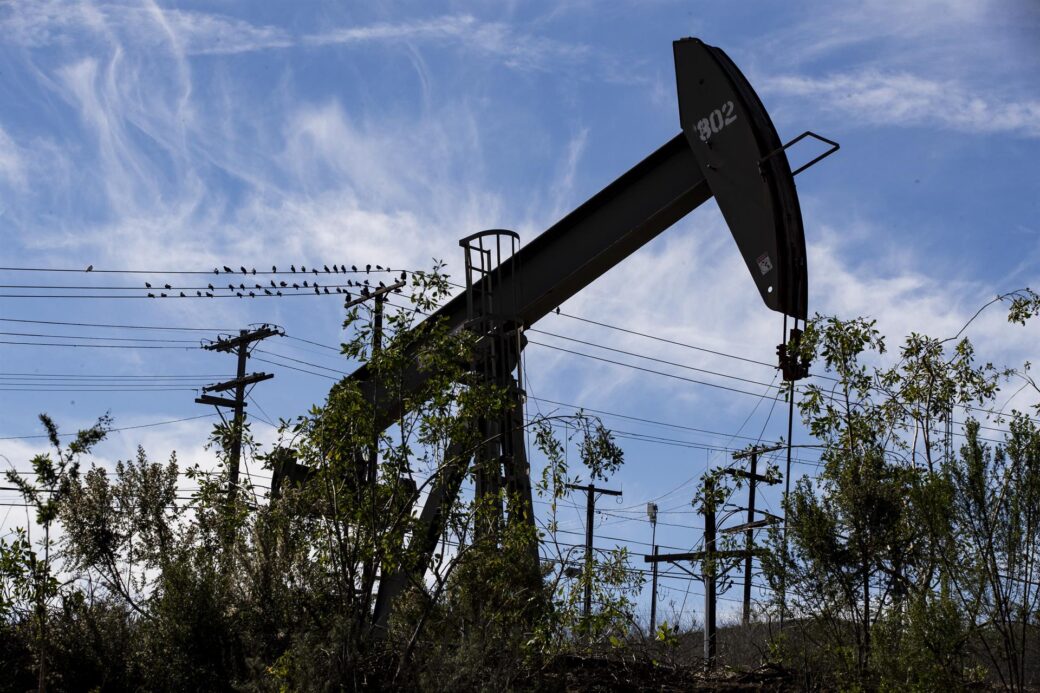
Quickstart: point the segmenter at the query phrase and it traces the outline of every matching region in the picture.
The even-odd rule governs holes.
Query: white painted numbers
[[[700,119],[697,123],[698,132],[702,141],[708,141],[712,135],[720,132],[723,128],[737,120],[737,117],[734,112],[734,103],[728,100],[722,107],[711,112],[708,117]]]

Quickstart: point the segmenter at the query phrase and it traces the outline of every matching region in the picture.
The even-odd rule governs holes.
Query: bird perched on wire
[[[149,282],[145,282],[146,289],[147,288],[152,288],[152,286]]]
[[[149,293],[148,292],[147,297],[152,298],[156,298],[155,294],[151,293]]]
[[[309,287],[307,279],[303,281],[303,286],[304,288],[308,288]]]
[[[168,283],[164,285],[164,289],[165,288],[168,290],[172,289],[172,286]]]
[[[323,270],[324,268],[325,273],[330,273],[330,269],[327,264],[325,265],[323,265]]]
[[[295,273],[296,271],[296,269],[294,265],[293,266],[292,264],[290,268],[292,273]]]
[[[312,288],[314,288],[315,295],[316,294],[320,295],[320,291],[318,286],[316,285]]]
[[[240,266],[240,271],[241,269],[242,274],[247,274],[247,271],[245,267],[244,266]]]
[[[272,268],[272,273],[277,273],[277,267],[273,265]]]
[[[400,280],[405,282],[407,274],[406,271],[402,271],[400,276]]]
[[[93,265],[91,264],[87,266],[88,267],[84,270],[87,272],[89,272],[93,271]]]
[[[301,272],[305,272],[307,271],[305,267],[306,266],[301,265],[300,270]]]
[[[212,291],[214,290],[214,287],[211,282],[208,286],[209,290]]]
[[[160,297],[166,298],[167,296],[167,294],[165,293],[160,293]]]
[[[180,293],[179,291],[179,296],[183,298],[187,296],[185,294],[182,290]]]
[[[293,283],[292,286],[294,289],[299,290],[300,288],[299,284],[295,283]]]
[[[378,271],[382,271],[383,269],[383,267],[377,264],[376,267],[376,268]]]
[[[270,283],[272,288],[277,288],[277,285],[275,281],[273,280],[272,279]]]
[[[251,268],[251,274],[254,275],[256,274],[256,270],[255,268]]]
[[[330,293],[328,287],[323,287],[323,290],[325,294],[329,294]]]
[[[269,296],[273,295],[272,294],[272,292],[268,289],[264,288],[264,293]]]
[[[279,283],[282,288],[283,288],[287,287],[287,283],[284,281],[280,281]]]
[[[223,270],[227,273],[231,273],[234,271],[228,266],[223,266]]]
[[[255,293],[252,291],[250,291],[249,294],[250,298],[255,298]]]
[[[365,268],[366,274],[369,273],[370,273],[372,266],[371,264],[367,264]]]
[[[202,292],[198,290],[196,290],[196,293],[197,297],[202,297]]]
[[[236,294],[239,298],[243,298],[243,294],[240,292],[236,292]]]
[[[358,267],[357,269],[356,265],[351,265],[351,270],[354,272],[358,272]]]
[[[211,298],[214,297],[213,293],[207,292],[206,291],[206,296]]]

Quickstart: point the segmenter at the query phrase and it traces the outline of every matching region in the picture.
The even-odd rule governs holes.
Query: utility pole
[[[203,394],[194,401],[198,403],[233,409],[232,435],[229,474],[229,486],[228,495],[229,503],[233,501],[237,493],[242,445],[242,436],[244,427],[245,389],[249,385],[273,378],[274,374],[262,373],[246,374],[246,367],[250,344],[274,336],[282,334],[280,330],[265,324],[255,331],[240,330],[239,336],[231,338],[218,337],[216,342],[203,346],[205,350],[232,353],[237,355],[237,376],[232,380],[203,387]],[[205,393],[229,391],[234,390],[234,399],[213,396]]]
[[[591,612],[591,586],[593,558],[593,534],[596,493],[614,496],[621,496],[623,492],[596,487],[592,482],[586,486],[567,484],[567,488],[586,492],[587,502],[585,561],[586,566],[583,614],[583,618],[587,621]]]
[[[716,577],[717,568],[715,498],[714,500],[715,477],[710,475],[704,480],[703,503],[703,512],[705,525],[704,534],[704,557],[702,562],[705,588],[705,611],[704,656],[705,664],[708,669],[713,669],[716,658]]]
[[[773,485],[780,483],[778,479],[757,474],[758,455],[779,450],[783,447],[778,445],[770,448],[761,448],[754,445],[750,450],[733,454],[733,460],[750,459],[750,469],[746,472],[742,470],[732,469],[723,470],[729,475],[748,479],[749,483],[747,521],[745,525],[726,529],[725,533],[733,533],[745,530],[745,549],[742,624],[746,627],[750,620],[751,594],[752,588],[753,532],[757,529],[771,523],[769,519],[755,520],[756,486],[759,481]]]
[[[652,565],[652,586],[651,607],[650,622],[651,620],[650,634],[652,638],[656,632],[656,607],[658,575],[658,565],[655,561]],[[654,556],[658,553],[658,547],[656,544],[656,526],[658,507],[656,503],[650,502],[647,505],[647,510],[648,516],[652,525],[652,544]]]
[[[714,668],[717,655],[717,620],[716,616],[717,602],[717,581],[719,576],[725,574],[729,566],[720,569],[720,561],[745,560],[745,565],[749,553],[756,553],[755,549],[735,550],[717,550],[717,533],[725,534],[746,530],[746,526],[718,530],[715,503],[715,477],[709,474],[705,479],[702,494],[704,499],[701,509],[705,523],[703,543],[704,549],[700,551],[666,554],[658,554],[656,545],[653,554],[644,556],[644,562],[656,565],[659,561],[672,563],[693,577],[703,581],[705,590],[704,641],[704,656],[705,668],[709,670]],[[681,564],[700,561],[702,567],[699,575]]]

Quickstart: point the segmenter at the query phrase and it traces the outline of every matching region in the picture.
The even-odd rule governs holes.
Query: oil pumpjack
[[[497,509],[512,522],[534,523],[528,462],[525,455],[519,361],[524,344],[523,331],[709,199],[714,197],[765,305],[793,320],[796,339],[798,322],[807,318],[807,273],[805,240],[794,175],[837,150],[837,144],[808,132],[783,145],[765,109],[748,81],[722,50],[689,37],[673,43],[681,132],[522,248],[515,232],[500,230],[483,231],[460,240],[466,259],[466,289],[433,314],[451,330],[475,330],[478,357],[473,369],[512,394],[512,409],[498,421],[481,421],[482,439],[490,442],[471,454],[450,443],[445,458],[476,457],[476,497],[500,498],[503,485],[513,507]],[[447,510],[456,499],[469,468],[470,459],[444,467],[433,481],[408,545],[409,553],[420,558],[406,568],[381,576],[372,617],[376,632],[385,629],[396,602],[410,584],[421,584],[446,523]],[[347,378],[358,382],[375,415],[377,431],[386,429],[401,418],[402,398],[390,398],[364,365]],[[808,135],[830,145],[830,149],[792,173],[785,149]],[[780,367],[787,381],[803,377],[808,367],[781,346]],[[403,379],[405,392],[416,392],[428,377],[416,356]],[[528,556],[537,574],[538,546],[534,541]]]

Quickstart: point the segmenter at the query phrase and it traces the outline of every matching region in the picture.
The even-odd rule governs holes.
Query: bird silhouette
[[[206,296],[211,298],[214,297],[212,293],[208,292],[206,292]]]
[[[244,266],[240,266],[240,271],[241,269],[242,274],[247,274],[247,271],[245,267]]]
[[[366,268],[366,273],[370,273],[371,269],[371,264],[367,264],[365,270]]]
[[[251,274],[254,275],[256,274],[256,270],[255,268],[251,268]]]
[[[344,293],[346,294],[346,299],[349,300],[347,301],[352,300],[351,294],[348,290]]]
[[[280,291],[276,291],[276,295],[278,296],[282,296],[283,295],[281,291],[279,290]]]
[[[328,287],[324,287],[323,290],[325,294],[329,294],[330,293]]]
[[[154,298],[156,297],[155,294],[151,293],[149,293],[148,292],[147,297],[155,299]]]
[[[272,273],[277,273],[277,267],[273,265],[272,268]]]
[[[164,287],[168,290],[172,288],[170,284],[165,284]]]
[[[272,288],[277,288],[277,285],[275,281],[273,280],[272,279],[270,283]]]
[[[244,291],[245,289],[244,284],[240,284],[239,287],[241,289]]]
[[[402,271],[400,276],[400,280],[403,281],[407,280],[406,279],[406,272],[404,271]]]
[[[167,297],[167,294],[165,293],[160,293],[160,297],[164,297],[163,298]]]
[[[323,266],[325,273],[330,273],[330,269],[327,264]]]
[[[209,290],[213,291],[214,289],[214,287],[211,282],[208,286]]]
[[[236,295],[240,298],[244,297],[242,296],[244,295],[240,292],[236,292]]]
[[[308,281],[304,280],[303,282],[303,286],[304,288],[308,288]]]
[[[152,288],[152,286],[149,282],[145,282],[146,289],[147,288]]]
[[[182,290],[179,294],[181,298],[186,297],[185,293]]]
[[[383,269],[383,267],[382,266],[377,264],[376,267],[376,268],[378,271],[382,271]]]
[[[291,272],[294,273],[296,272],[296,269],[294,265],[291,265]]]
[[[348,279],[347,281],[347,285],[350,286],[354,286],[353,281]]]
[[[300,288],[299,284],[295,283],[293,283],[292,286],[294,289],[299,290]]]
[[[252,290],[251,292],[250,290],[249,295],[251,298],[255,298],[255,294]]]
[[[272,292],[268,289],[265,288],[264,291],[265,294],[269,296],[273,295],[272,294]]]
[[[385,285],[383,281],[379,281],[378,285],[380,289],[386,288],[385,287]]]
[[[339,273],[339,268],[335,263],[332,267],[332,269],[334,273]]]
[[[85,271],[88,272],[94,271],[93,270],[93,265],[91,264],[92,265],[88,265]]]
[[[196,293],[198,297],[202,297],[202,292],[198,290],[197,289]]]
[[[317,286],[313,286],[315,294],[320,294],[319,288]]]
[[[218,268],[214,268],[213,272],[215,273],[213,274],[219,275],[219,270]]]
[[[302,272],[306,272],[306,270],[305,266],[301,265],[300,270]]]
[[[357,272],[358,270],[356,266],[357,265],[351,265],[351,269],[353,272]]]
[[[367,285],[366,287],[361,288],[361,295],[366,298],[370,296]]]
[[[287,287],[287,283],[284,281],[280,281],[279,283],[282,288],[283,288]]]
[[[223,270],[227,273],[231,273],[234,271],[228,266],[223,266]]]
[[[312,268],[312,270],[313,274],[317,275],[318,274],[318,270],[316,268]]]

